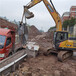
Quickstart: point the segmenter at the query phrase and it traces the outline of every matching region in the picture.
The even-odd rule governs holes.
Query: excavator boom
[[[60,17],[57,11],[56,11],[54,6],[51,0],[50,0],[51,4],[46,0],[31,0],[31,2],[30,2],[25,6],[24,7],[25,12],[27,12],[26,8],[27,9],[28,9],[34,6],[42,1],[43,1],[43,2],[51,15],[53,18],[56,24],[56,31],[62,31],[62,22]],[[32,17],[31,15],[30,18]]]

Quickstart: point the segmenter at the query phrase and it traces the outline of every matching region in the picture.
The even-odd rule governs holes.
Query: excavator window
[[[56,39],[57,38],[56,40],[60,41],[64,41],[68,39],[68,33],[66,32],[58,32],[57,35]]]
[[[54,44],[56,48],[58,48],[61,41],[62,42],[66,40],[68,40],[68,32],[64,32],[58,31],[54,33]]]

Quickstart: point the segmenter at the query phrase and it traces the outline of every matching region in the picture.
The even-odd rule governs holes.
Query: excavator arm
[[[29,19],[35,16],[34,15],[34,14],[28,10],[30,8],[42,1],[43,0],[31,0],[31,2],[30,2],[25,6],[24,7],[23,15],[22,18],[21,23],[23,23],[23,19],[25,15],[25,18]]]
[[[32,1],[28,3],[25,7],[27,7],[27,9],[28,9],[34,6],[44,0],[30,0]]]
[[[58,54],[58,60],[63,61],[68,58],[72,56],[73,55],[73,51],[71,51],[76,49],[76,47],[74,45],[74,41],[70,40],[68,40],[68,32],[62,31],[62,22],[60,17],[57,11],[56,11],[54,6],[51,0],[50,0],[50,4],[48,1],[49,0],[31,0],[30,4],[29,2],[25,7],[24,5],[24,11],[23,16],[24,18],[24,14],[27,19],[34,17],[33,13],[28,10],[29,9],[42,1],[43,1],[43,2],[50,14],[54,20],[56,24],[56,32],[54,32],[54,40],[53,38],[54,47],[53,48],[55,49],[50,49],[46,52],[48,53],[52,52]]]
[[[62,22],[60,17],[57,11],[56,11],[54,6],[51,0],[50,0],[51,4],[46,0],[31,0],[31,2],[30,2],[25,6],[24,7],[24,12],[23,17],[26,11],[27,12],[29,8],[33,7],[34,6],[42,1],[43,1],[43,2],[45,5],[50,14],[54,20],[56,24],[56,31],[62,31]],[[32,13],[31,13],[29,17],[26,18],[30,18],[34,16]]]

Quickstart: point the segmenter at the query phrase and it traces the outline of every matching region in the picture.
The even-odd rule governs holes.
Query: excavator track
[[[49,49],[48,48],[47,52],[44,52],[44,56],[47,56],[53,53],[53,54],[57,54],[58,60],[62,62],[67,59],[71,57],[73,55],[73,51],[67,51],[59,50],[59,51],[56,49],[51,49],[53,48]]]
[[[45,52],[42,54],[45,56],[47,56],[53,53],[54,54],[58,54],[59,51],[54,48],[51,48],[49,49]]]
[[[71,57],[73,55],[73,51],[60,51],[58,54],[58,60],[62,62],[67,59]]]

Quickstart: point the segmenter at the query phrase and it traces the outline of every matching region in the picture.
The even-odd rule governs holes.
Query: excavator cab
[[[54,33],[54,44],[57,49],[61,49],[60,48],[59,46],[61,42],[68,40],[68,32],[60,31],[58,31]]]

